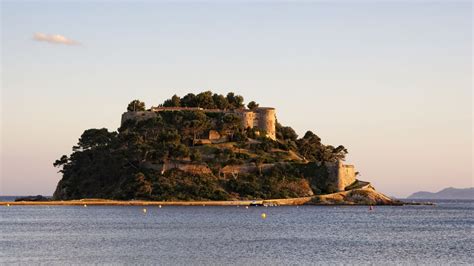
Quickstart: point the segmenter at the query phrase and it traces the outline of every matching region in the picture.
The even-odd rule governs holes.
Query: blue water
[[[250,207],[249,209],[232,207],[147,207],[147,213],[143,214],[142,207],[96,206],[81,207],[77,206],[0,206],[0,264],[18,263],[27,264],[150,264],[175,265],[191,264],[195,265],[236,264],[240,265],[335,264],[474,264],[473,249],[474,201],[444,201],[435,206],[376,207],[374,211],[368,211],[368,207],[326,207],[322,206],[278,207]],[[261,218],[262,213],[268,214],[266,219]]]

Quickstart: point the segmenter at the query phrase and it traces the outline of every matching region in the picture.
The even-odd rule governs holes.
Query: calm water
[[[369,212],[367,207],[250,207],[249,209],[234,207],[149,207],[145,215],[140,207],[114,207],[110,206],[96,207],[56,207],[0,206],[0,264],[17,263],[68,264],[75,263],[88,264],[93,263],[106,264],[198,264],[202,265],[223,264],[255,265],[298,264],[474,264],[473,249],[474,201],[460,202],[441,202],[436,206],[377,207],[374,211]],[[264,211],[267,215],[266,220],[259,217]]]

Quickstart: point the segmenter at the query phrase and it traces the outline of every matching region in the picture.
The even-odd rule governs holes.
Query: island
[[[457,188],[449,187],[437,192],[430,192],[422,191],[416,192],[409,196],[408,199],[427,199],[434,200],[438,199],[453,200],[474,200],[474,189],[473,187],[469,188]]]
[[[92,204],[129,205],[167,204],[176,205],[239,205],[262,204],[285,205],[313,204],[318,205],[398,205],[402,203],[376,191],[370,182],[358,180],[358,173],[353,165],[343,163],[348,152],[344,146],[323,144],[321,138],[309,130],[300,138],[293,129],[278,122],[275,108],[261,106],[253,100],[244,106],[244,98],[231,92],[226,95],[206,91],[198,94],[189,93],[182,97],[175,95],[156,106],[146,108],[145,103],[139,100],[130,102],[121,117],[121,124],[116,132],[103,128],[85,130],[70,155],[63,155],[52,164],[63,174],[49,204]]]

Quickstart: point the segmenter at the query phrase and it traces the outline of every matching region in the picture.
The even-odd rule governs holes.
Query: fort
[[[141,121],[156,117],[157,113],[162,112],[195,111],[199,111],[207,113],[216,113],[235,114],[241,117],[242,128],[254,128],[265,133],[268,138],[276,140],[276,115],[275,108],[269,107],[258,107],[252,110],[243,108],[237,109],[208,109],[197,107],[167,107],[157,106],[145,111],[130,111],[123,113],[121,121],[122,125],[127,120]],[[342,164],[342,160],[335,163],[326,163],[328,176],[337,191],[345,191],[345,189],[356,181],[355,169],[353,165]],[[206,167],[183,163],[175,163],[167,166],[163,165],[154,167],[161,170],[169,167],[176,168],[186,172],[198,173],[210,173],[210,169]],[[204,144],[221,141],[225,139],[220,133],[215,130],[211,130],[199,139],[198,143]],[[227,166],[222,172],[224,175],[238,172],[242,173],[255,171],[256,166],[252,165]],[[270,163],[268,167],[273,166]]]
[[[94,128],[85,130],[70,156],[64,155],[53,163],[63,175],[54,192],[53,200],[72,200],[84,198],[101,198],[119,200],[155,200],[172,204],[195,204],[204,200],[221,204],[249,204],[247,201],[277,199],[276,204],[390,204],[397,203],[377,192],[369,182],[359,180],[355,167],[344,163],[348,150],[343,146],[325,145],[315,133],[308,131],[301,137],[289,126],[277,124],[275,107],[261,107],[254,101],[245,104],[242,96],[229,93],[225,96],[207,91],[196,95],[191,93],[181,97],[174,95],[157,106],[148,107],[140,100],[131,101],[122,115],[120,129],[110,132],[105,128]],[[124,202],[116,204],[129,204]]]
[[[273,140],[276,140],[276,115],[275,108],[269,107],[258,107],[252,110],[243,108],[239,109],[206,109],[198,107],[152,107],[146,111],[129,111],[122,114],[121,125],[127,120],[134,120],[139,121],[149,119],[155,117],[157,113],[169,111],[201,111],[207,113],[222,113],[237,114],[241,119],[243,129],[254,128],[265,133],[267,137]],[[215,137],[215,132],[210,132],[209,139],[212,139],[213,134]]]

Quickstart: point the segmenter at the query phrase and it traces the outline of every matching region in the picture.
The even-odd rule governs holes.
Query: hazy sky
[[[172,95],[209,90],[220,93],[235,92],[262,105],[277,108],[277,118],[282,124],[291,126],[302,136],[306,130],[311,130],[321,137],[326,144],[343,145],[349,149],[348,163],[355,164],[363,180],[371,181],[378,190],[389,195],[404,196],[419,190],[435,191],[448,186],[465,187],[473,185],[472,136],[472,7],[470,2],[391,2],[283,3],[179,3],[86,2],[80,3],[52,2],[2,2],[1,24],[2,28],[1,174],[0,195],[52,194],[60,177],[52,163],[63,154],[69,154],[84,129],[105,127],[112,131],[118,128],[121,115],[130,101],[137,98],[146,102],[147,106],[156,105]]]

